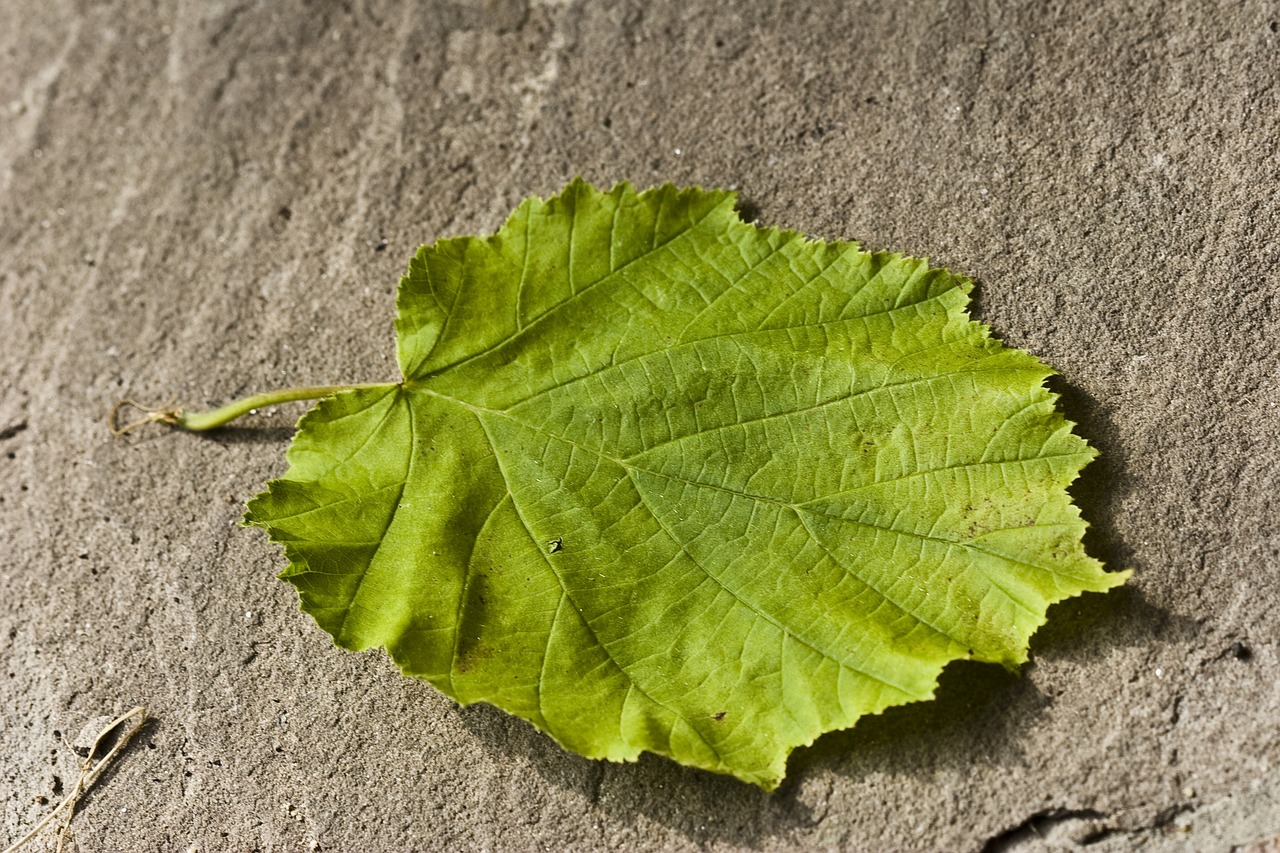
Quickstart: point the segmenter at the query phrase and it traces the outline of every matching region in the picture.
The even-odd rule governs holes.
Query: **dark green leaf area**
[[[890,706],[930,698],[945,664],[967,657],[1016,667],[1050,603],[1124,582],[1083,553],[1083,523],[1065,490],[1094,453],[1059,414],[1042,381],[1053,371],[1031,356],[1002,345],[967,316],[969,281],[916,260],[742,223],[730,193],[664,188],[639,193],[624,183],[605,193],[577,181],[556,198],[526,200],[494,237],[449,239],[419,250],[400,286],[397,328],[402,384],[343,393],[320,404],[300,422],[285,475],[251,503],[248,518],[284,546],[304,609],[346,649],[385,646],[402,668],[463,703],[486,701],[522,717],[582,755],[626,761],[647,750],[773,789],[793,748]]]

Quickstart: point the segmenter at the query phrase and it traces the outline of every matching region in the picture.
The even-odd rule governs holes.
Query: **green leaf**
[[[583,756],[629,762],[646,750],[773,789],[793,748],[891,706],[930,698],[946,663],[969,658],[1017,667],[1050,603],[1124,582],[1083,552],[1083,524],[1065,489],[1094,453],[1058,413],[1042,381],[1053,371],[1025,352],[1004,347],[966,314],[971,282],[925,262],[743,223],[732,193],[665,187],[640,193],[624,183],[606,193],[575,181],[557,199],[525,201],[495,237],[444,239],[414,257],[398,294],[398,354],[403,383],[339,393],[304,416],[288,455],[289,471],[252,502],[246,518],[283,545],[303,607],[344,649],[386,648],[406,674],[424,678],[460,703],[487,702],[520,716]]]

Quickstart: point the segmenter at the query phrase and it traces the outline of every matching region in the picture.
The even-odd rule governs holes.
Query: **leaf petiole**
[[[282,403],[325,398],[341,392],[365,388],[387,387],[388,382],[336,386],[309,386],[285,389],[248,396],[207,412],[190,412],[171,403],[155,408],[144,406],[131,399],[123,399],[114,406],[109,416],[109,426],[113,434],[120,435],[150,423],[163,423],[189,431],[200,432],[218,428],[258,409]],[[124,407],[132,407],[145,413],[142,419],[123,425],[119,425],[118,416]]]

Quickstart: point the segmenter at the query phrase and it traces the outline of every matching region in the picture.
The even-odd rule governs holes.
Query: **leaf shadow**
[[[1056,407],[1077,427],[1074,431],[1099,451],[1100,456],[1086,466],[1068,490],[1089,526],[1083,539],[1087,553],[1099,559],[1112,570],[1125,568],[1134,555],[1134,550],[1125,543],[1113,521],[1131,489],[1126,473],[1127,458],[1121,432],[1104,404],[1086,390],[1073,384],[1062,374],[1056,373],[1046,378],[1046,388],[1057,397]],[[974,287],[970,294],[970,314],[974,320],[988,325],[994,337],[1007,342],[1005,331],[985,317],[983,308],[985,283],[974,279]]]
[[[1110,647],[1146,647],[1156,640],[1190,641],[1200,631],[1200,623],[1192,617],[1173,613],[1150,602],[1140,588],[1128,584],[1104,594],[1090,593],[1053,605],[1048,612],[1048,622],[1031,638],[1030,651],[1033,660],[1039,657],[1078,662],[1084,662],[1101,656]]]
[[[810,807],[792,792],[780,791],[772,795],[733,778],[679,765],[669,760],[645,752],[637,762],[625,764],[591,760],[563,750],[552,739],[525,722],[485,703],[459,708],[461,722],[497,761],[510,763],[514,754],[522,755],[545,782],[577,796],[584,807],[609,815],[621,826],[635,826],[637,814],[670,828],[698,846],[726,841],[749,850],[767,847],[769,838],[816,822]]]
[[[793,753],[785,781],[773,795],[729,777],[685,767],[646,752],[635,764],[613,764],[588,760],[564,751],[530,725],[488,705],[479,704],[460,709],[461,721],[496,760],[509,762],[518,753],[547,783],[576,794],[585,807],[609,815],[620,826],[633,826],[640,815],[681,835],[695,847],[724,844],[743,849],[769,850],[781,839],[822,822],[827,809],[820,789],[830,786],[830,772],[859,779],[882,773],[928,776],[972,764],[974,754],[1003,765],[1017,765],[1022,758],[1018,737],[1052,702],[1028,680],[994,665],[960,662],[944,670],[936,700],[889,709],[880,716],[864,718],[854,729],[830,733]]]
[[[522,754],[547,782],[559,788],[588,795],[598,783],[598,763],[562,749],[550,737],[535,729],[532,725],[485,702],[478,702],[470,705],[457,707],[456,712],[461,723],[491,756],[503,763],[509,762],[513,752]]]
[[[278,444],[290,441],[296,431],[294,426],[229,426],[203,433],[194,433],[197,438],[218,444],[229,445],[262,444]]]
[[[1114,523],[1114,519],[1130,491],[1126,474],[1126,458],[1120,432],[1104,406],[1088,392],[1071,384],[1062,375],[1053,375],[1047,381],[1048,389],[1058,396],[1057,406],[1069,420],[1077,425],[1076,431],[1099,451],[1100,455],[1083,469],[1068,491],[1089,525],[1084,538],[1086,551],[1114,570],[1126,567],[1134,556],[1133,549],[1125,543]]]
[[[893,707],[877,716],[864,718],[853,728],[824,735],[811,746],[796,750],[788,767],[788,781],[823,769],[859,778],[876,772],[917,775],[960,770],[978,761],[1009,767],[1022,766],[1025,752],[1019,744],[1032,735],[1038,720],[1055,700],[1039,688],[1033,675],[1036,659],[1083,661],[1100,658],[1110,646],[1147,646],[1155,636],[1169,633],[1188,634],[1196,630],[1195,620],[1176,616],[1148,602],[1137,588],[1124,587],[1105,594],[1089,593],[1050,607],[1047,622],[1030,640],[1031,663],[1019,674],[990,664],[958,660],[943,669],[934,700]]]
[[[1011,768],[1025,763],[1020,738],[1052,704],[1052,698],[1042,693],[1033,681],[995,665],[958,660],[944,669],[933,700],[893,707],[876,716],[863,718],[853,728],[824,735],[811,746],[797,749],[788,765],[788,785],[829,772],[857,781],[867,780],[879,775],[905,775],[925,779],[970,768],[976,762]]]
[[[460,721],[498,762],[510,762],[518,754],[546,783],[576,795],[584,807],[611,816],[619,826],[634,826],[638,815],[680,834],[695,847],[724,844],[746,849],[771,849],[781,839],[822,822],[828,809],[823,791],[831,787],[831,773],[858,782],[885,775],[946,779],[981,762],[1011,769],[1026,766],[1024,744],[1054,701],[1025,670],[1021,675],[991,664],[958,660],[942,672],[935,700],[890,708],[880,715],[863,718],[854,728],[825,734],[811,746],[798,748],[789,761],[787,779],[773,795],[732,778],[685,767],[648,753],[633,765],[593,761],[564,751],[549,736],[491,706],[482,703],[459,709]],[[1194,632],[1194,620],[1174,616],[1148,602],[1137,588],[1124,587],[1107,594],[1089,594],[1051,607],[1048,624],[1031,639],[1032,658],[1097,659],[1110,647],[1147,645],[1156,634]]]

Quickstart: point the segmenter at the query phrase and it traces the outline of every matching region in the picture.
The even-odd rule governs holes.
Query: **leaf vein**
[[[576,293],[552,305],[520,329],[491,344],[485,349],[434,370],[433,375],[457,368],[483,357],[511,342],[556,313],[559,309],[591,290],[609,281],[632,265],[649,258],[659,250],[665,249],[690,234],[709,218],[712,213],[724,206],[724,201],[708,210],[686,229],[675,234],[662,243],[654,246],[648,251],[624,263],[615,270],[584,286]]]
[[[967,368],[962,370],[909,379],[851,391],[830,400],[808,406],[731,422],[674,437],[651,446],[627,458],[633,460],[662,448],[688,440],[735,428],[743,427],[772,420],[783,419],[816,411],[838,404],[844,403],[882,391],[902,389],[919,385],[928,385],[941,380],[977,374],[985,374],[1028,370],[1032,368],[1002,366],[984,368]]]
[[[405,481],[400,488],[400,493],[388,517],[382,533],[379,537],[372,553],[360,573],[349,600],[343,610],[343,615],[338,627],[333,634],[335,638],[341,639],[345,633],[346,625],[372,566],[386,540],[387,534],[399,513],[405,485],[412,478],[413,464],[417,454],[412,452],[416,444],[413,411],[405,395],[399,395],[396,402],[403,402],[406,408],[411,439],[409,456],[406,471]],[[384,419],[375,431],[380,430],[385,423]]]
[[[742,594],[728,585],[708,569],[687,547],[666,524],[648,501],[644,501],[646,508],[659,526],[671,541],[701,570],[703,574],[747,608],[785,634],[791,636],[806,647],[845,668],[849,669],[906,695],[911,695],[910,691],[887,680],[883,677],[856,666],[828,650],[821,648],[813,641],[796,630],[785,626],[765,611],[757,604],[744,598]],[[624,467],[626,474],[643,498],[644,490],[636,480],[631,476],[631,472]],[[781,658],[779,662],[780,668],[782,664]]]
[[[513,509],[525,532],[533,542],[537,551],[558,583],[562,592],[572,606],[584,628],[608,659],[628,680],[637,691],[655,705],[667,711],[676,718],[683,720],[683,715],[650,694],[612,653],[583,613],[564,580],[551,561],[543,551],[540,543],[530,527],[510,487],[510,479],[505,470],[493,438],[482,418],[477,417],[496,461],[508,493],[511,497]],[[686,721],[691,729],[723,766],[723,759],[718,750],[695,725]],[[618,726],[621,730],[621,719]]]

